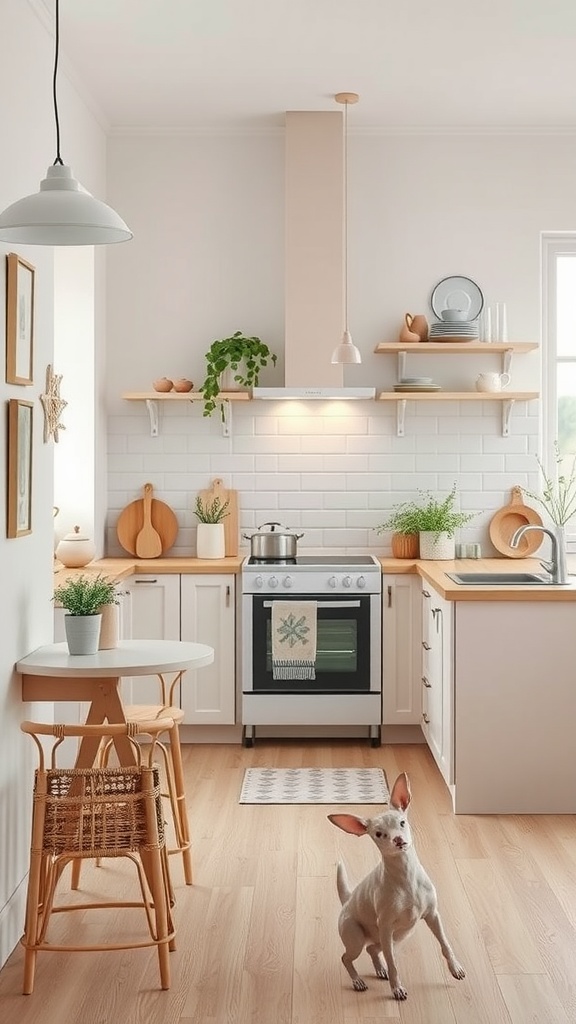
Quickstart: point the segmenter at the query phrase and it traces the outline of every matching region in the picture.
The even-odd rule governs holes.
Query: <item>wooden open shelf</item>
[[[187,401],[204,400],[203,393],[194,391],[186,392],[159,392],[153,391],[151,392],[123,393],[121,397],[126,400],[135,401],[139,400],[168,401]],[[220,392],[218,396],[218,401],[245,401],[250,400],[251,396],[250,392],[246,391],[239,391],[237,392]]]
[[[424,355],[428,352],[460,353],[464,355],[469,353],[484,354],[509,352],[524,353],[538,349],[538,343],[532,342],[500,342],[496,343],[480,342],[447,342],[430,341],[417,343],[380,342],[374,349],[374,353],[394,353],[405,352],[417,355]]]

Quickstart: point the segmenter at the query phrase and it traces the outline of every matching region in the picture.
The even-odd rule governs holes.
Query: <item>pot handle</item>
[[[278,522],[267,522],[257,527],[258,530],[262,530],[264,526],[271,526],[272,528],[271,532],[274,532],[275,527],[280,526],[282,525]]]

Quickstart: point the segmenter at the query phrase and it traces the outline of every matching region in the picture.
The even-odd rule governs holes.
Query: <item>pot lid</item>
[[[258,536],[262,535],[267,536],[271,535],[278,536],[285,536],[292,537],[296,536],[289,528],[281,526],[281,524],[276,522],[267,522],[258,527],[257,528],[257,532],[252,536]],[[270,530],[265,530],[265,527],[270,527]]]
[[[82,533],[80,526],[74,526],[73,531],[65,535],[63,539],[66,541],[89,541],[90,537],[86,533]]]

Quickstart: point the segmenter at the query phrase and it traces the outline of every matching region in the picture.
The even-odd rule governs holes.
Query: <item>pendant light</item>
[[[344,105],[344,329],[341,342],[334,350],[331,360],[331,364],[361,364],[361,355],[359,349],[353,344],[348,325],[348,194],[348,161],[347,144],[348,122],[348,105],[358,103],[359,95],[355,93],[343,92],[335,95],[336,102]]]
[[[92,245],[116,243],[132,239],[132,233],[120,216],[110,207],[94,197],[73,177],[71,169],[63,163],[60,153],[60,130],[56,88],[59,52],[59,0],[55,0],[55,48],[53,78],[53,101],[56,130],[56,158],[40,185],[40,191],[17,201],[5,209],[0,215],[0,241],[36,245]]]

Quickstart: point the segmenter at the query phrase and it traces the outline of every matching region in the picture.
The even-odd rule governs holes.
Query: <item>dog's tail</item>
[[[344,863],[340,861],[337,867],[337,889],[341,904],[344,905],[350,897],[352,891],[350,887]]]

